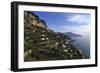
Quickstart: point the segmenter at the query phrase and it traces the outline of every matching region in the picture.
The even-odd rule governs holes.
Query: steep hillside
[[[41,20],[37,14],[36,16],[33,12],[25,11],[24,14],[24,61],[37,61],[52,60],[60,60],[69,59],[67,60],[72,59],[82,59],[86,58],[83,54],[80,49],[74,47],[71,43],[71,39],[70,39],[66,36],[65,36],[61,33],[57,33],[49,28],[44,20]]]

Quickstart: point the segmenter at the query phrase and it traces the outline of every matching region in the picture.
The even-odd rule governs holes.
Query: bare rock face
[[[29,11],[25,11],[24,14],[24,21],[29,24],[32,25],[44,28],[47,28],[46,24],[44,20],[39,19],[39,17],[33,13]]]
[[[29,11],[25,11],[24,14],[24,61],[38,61],[53,60],[60,60],[69,59],[67,60],[72,59],[82,59],[86,58],[83,54],[81,50],[78,49],[71,44],[71,39],[70,39],[66,36],[65,36],[61,33],[57,33],[49,28],[48,27],[45,21],[40,19],[39,16],[35,15],[34,13]]]

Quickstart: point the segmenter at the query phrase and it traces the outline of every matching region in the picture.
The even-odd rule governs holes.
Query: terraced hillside
[[[40,19],[39,16],[34,14],[33,12],[25,11],[24,14],[24,61],[28,62],[29,61],[39,61],[56,60],[75,59],[82,59],[86,58],[83,54],[81,50],[75,47],[71,44],[71,39],[68,37],[64,35],[62,34],[64,33],[59,33],[52,30],[50,30],[52,29],[48,27],[45,21]]]

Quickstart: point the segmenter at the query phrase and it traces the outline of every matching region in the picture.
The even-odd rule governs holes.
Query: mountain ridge
[[[37,22],[41,22],[41,20],[38,15],[33,14],[33,12],[25,11],[24,14],[24,60],[25,62],[32,61],[39,61],[54,60],[58,60],[73,59],[82,59],[86,58],[84,54],[81,52],[82,51],[78,49],[72,45],[69,38],[63,34],[62,33],[58,33],[52,30],[51,31],[49,27],[48,29],[47,23],[45,23],[45,26],[44,23],[39,23]],[[45,22],[46,21],[42,20],[43,21]]]
[[[66,32],[64,33],[63,34],[70,37],[82,37],[82,35],[76,33],[70,32]]]

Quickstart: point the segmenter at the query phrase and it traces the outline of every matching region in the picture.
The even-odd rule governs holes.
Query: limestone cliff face
[[[71,40],[66,36],[65,36],[61,33],[57,33],[49,28],[48,27],[45,21],[40,19],[39,16],[35,15],[34,13],[29,11],[25,11],[24,14],[24,61],[38,61],[53,60],[57,60],[72,59],[82,59],[86,58],[83,54],[81,50],[75,47],[71,44]]]
[[[25,14],[24,17],[25,19],[24,20],[25,22],[30,24],[36,26],[44,28],[47,28],[46,24],[44,20],[39,19],[39,17],[33,13],[29,11],[25,11],[24,14]]]

